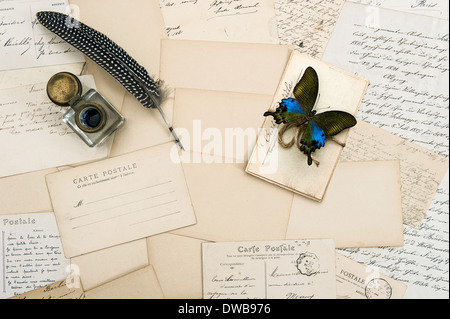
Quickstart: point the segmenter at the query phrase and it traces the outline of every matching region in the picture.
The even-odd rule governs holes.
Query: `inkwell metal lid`
[[[82,91],[82,86],[80,81],[77,76],[71,73],[67,72],[60,72],[51,77],[47,84],[47,94],[51,101],[57,105],[62,106],[70,106],[71,101],[78,96],[78,99],[81,95]]]

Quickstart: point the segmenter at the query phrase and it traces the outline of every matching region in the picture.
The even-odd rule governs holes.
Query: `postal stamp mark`
[[[384,279],[380,278],[375,278],[368,282],[365,289],[365,294],[368,299],[390,299],[392,295],[392,288],[390,284]]]

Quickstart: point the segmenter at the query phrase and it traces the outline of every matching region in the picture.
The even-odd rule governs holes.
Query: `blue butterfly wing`
[[[297,121],[306,118],[306,110],[302,107],[298,101],[292,98],[287,99],[283,99],[280,103],[278,107],[275,112],[268,112],[264,113],[264,116],[273,116],[273,117],[277,124],[285,124]]]
[[[312,119],[306,126],[303,132],[299,141],[300,150],[308,156],[308,165],[311,166],[313,161],[312,158],[312,153],[319,149],[325,145],[326,135],[323,129]]]
[[[338,134],[344,130],[352,127],[356,125],[357,121],[355,117],[348,113],[340,111],[329,111],[314,116],[309,122],[302,134],[301,139],[299,139],[300,149],[303,152],[308,156],[308,165],[312,165],[312,159],[311,154],[325,145],[326,138]]]
[[[305,71],[300,80],[294,88],[293,93],[295,98],[283,99],[276,111],[274,112],[266,112],[263,116],[273,116],[277,124],[286,124],[299,121],[299,125],[303,124],[302,122],[307,114],[310,114],[317,100],[319,88],[318,76],[316,72],[312,67],[308,67]]]

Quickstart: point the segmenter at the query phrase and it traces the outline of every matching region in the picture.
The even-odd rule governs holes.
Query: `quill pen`
[[[37,12],[37,19],[42,25],[76,48],[96,63],[110,74],[117,80],[146,108],[156,108],[161,114],[176,142],[184,151],[184,148],[169,121],[160,106],[162,102],[163,98],[161,90],[161,83],[153,80],[145,69],[124,50],[105,35],[93,29],[70,16],[61,13],[49,11]]]

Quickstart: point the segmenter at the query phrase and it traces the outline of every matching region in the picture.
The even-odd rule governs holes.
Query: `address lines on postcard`
[[[90,212],[87,212],[81,215],[70,218],[71,221],[81,221],[80,224],[72,227],[73,230],[83,228],[126,216],[136,214],[143,212],[147,213],[158,208],[158,212],[164,210],[164,213],[130,223],[129,226],[133,226],[152,221],[158,219],[182,213],[177,208],[178,200],[173,195],[177,193],[171,181],[161,183],[131,191],[114,195],[86,203],[79,201],[75,208],[80,207],[88,207],[92,205],[97,207]],[[93,221],[91,217],[100,216]],[[97,209],[101,205],[102,209]],[[145,217],[149,216],[146,213]]]

